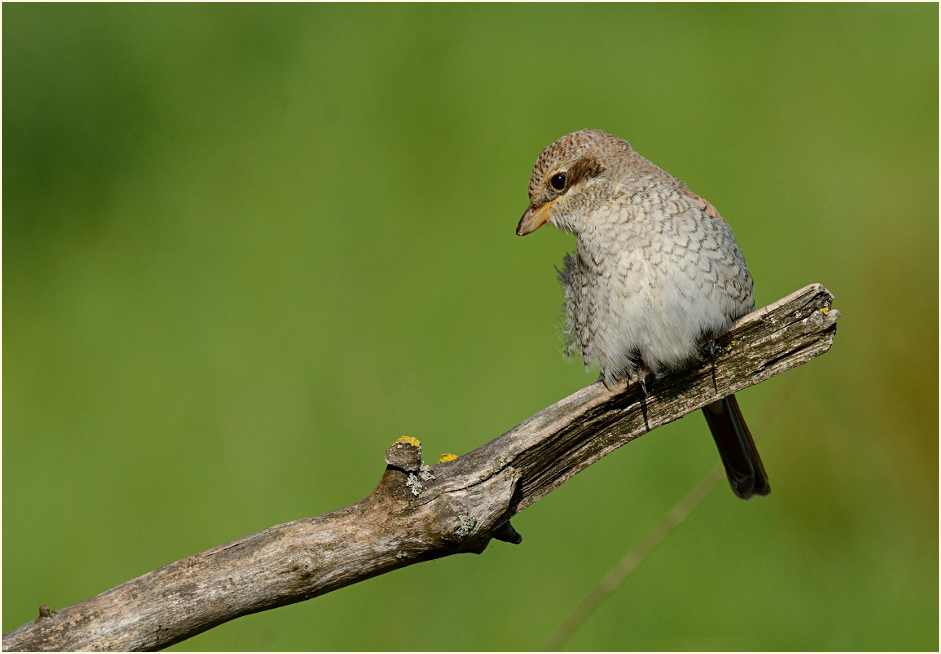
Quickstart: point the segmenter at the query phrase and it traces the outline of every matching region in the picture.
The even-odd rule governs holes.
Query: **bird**
[[[713,205],[689,189],[685,183],[638,154],[627,141],[602,130],[586,129],[565,135],[545,148],[536,161],[528,184],[529,204],[515,231],[520,237],[534,232],[545,223],[576,236],[576,251],[564,257],[562,269],[556,272],[564,294],[564,354],[569,361],[578,353],[588,371],[594,364],[600,368],[600,379],[609,390],[620,380],[636,378],[646,399],[646,377],[658,377],[703,359],[712,339],[726,331],[736,319],[754,310],[753,280],[731,230]],[[702,408],[734,493],[743,499],[770,494],[769,480],[734,394],[708,404]]]

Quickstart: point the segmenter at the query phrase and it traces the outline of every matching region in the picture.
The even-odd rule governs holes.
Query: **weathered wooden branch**
[[[417,440],[401,439],[386,452],[387,469],[371,495],[356,504],[322,515],[272,527],[162,567],[73,606],[56,611],[42,607],[38,618],[3,636],[3,650],[158,650],[244,615],[306,600],[408,565],[462,552],[482,552],[492,538],[519,543],[520,538],[509,524],[509,519],[597,460],[648,431],[710,403],[801,364],[829,350],[840,312],[831,309],[832,294],[816,283],[739,320],[728,333],[715,340],[716,358],[657,380],[648,380],[644,407],[639,387],[623,383],[609,391],[597,382],[547,408],[491,442],[459,458],[430,467],[422,464]]]

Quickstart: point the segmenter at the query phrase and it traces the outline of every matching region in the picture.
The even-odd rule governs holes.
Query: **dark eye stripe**
[[[569,183],[574,184],[584,177],[595,177],[603,171],[604,167],[601,162],[587,154],[577,161],[571,168],[569,172]]]

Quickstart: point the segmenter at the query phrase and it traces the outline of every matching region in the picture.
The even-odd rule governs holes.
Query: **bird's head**
[[[566,135],[544,149],[535,164],[529,184],[530,205],[522,217],[517,228],[517,234],[522,236],[531,233],[547,222],[558,228],[579,233],[582,221],[590,217],[590,207],[604,202],[611,191],[611,181],[633,151],[627,142],[604,131],[586,129]]]

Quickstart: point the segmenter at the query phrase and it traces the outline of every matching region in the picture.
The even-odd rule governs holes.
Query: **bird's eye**
[[[550,178],[550,183],[553,188],[560,191],[565,188],[566,180],[566,175],[563,173],[558,173]]]

